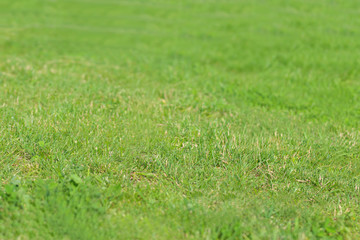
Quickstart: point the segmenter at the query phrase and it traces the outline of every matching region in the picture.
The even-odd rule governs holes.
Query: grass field
[[[0,0],[0,239],[323,239],[360,239],[360,141],[360,2],[355,0],[128,0]]]

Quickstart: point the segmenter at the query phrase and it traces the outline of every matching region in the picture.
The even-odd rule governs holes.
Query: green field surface
[[[360,2],[355,0],[71,0],[0,0],[0,239],[250,239],[360,239]]]

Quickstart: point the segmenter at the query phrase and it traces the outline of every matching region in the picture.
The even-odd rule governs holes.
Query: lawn
[[[360,239],[360,231],[360,1],[353,0],[86,0],[0,0],[0,239],[293,239]]]

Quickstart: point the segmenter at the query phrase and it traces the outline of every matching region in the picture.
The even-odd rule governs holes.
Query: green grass
[[[0,8],[0,239],[321,239],[360,239],[359,195],[360,183],[360,67],[360,21],[358,17],[360,2],[353,0],[267,0],[178,0],[130,0],[1,0]]]

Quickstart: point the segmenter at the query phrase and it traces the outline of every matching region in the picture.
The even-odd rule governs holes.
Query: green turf
[[[0,0],[0,239],[320,239],[360,239],[359,193],[360,189],[360,51],[360,2],[355,0],[127,0]]]

